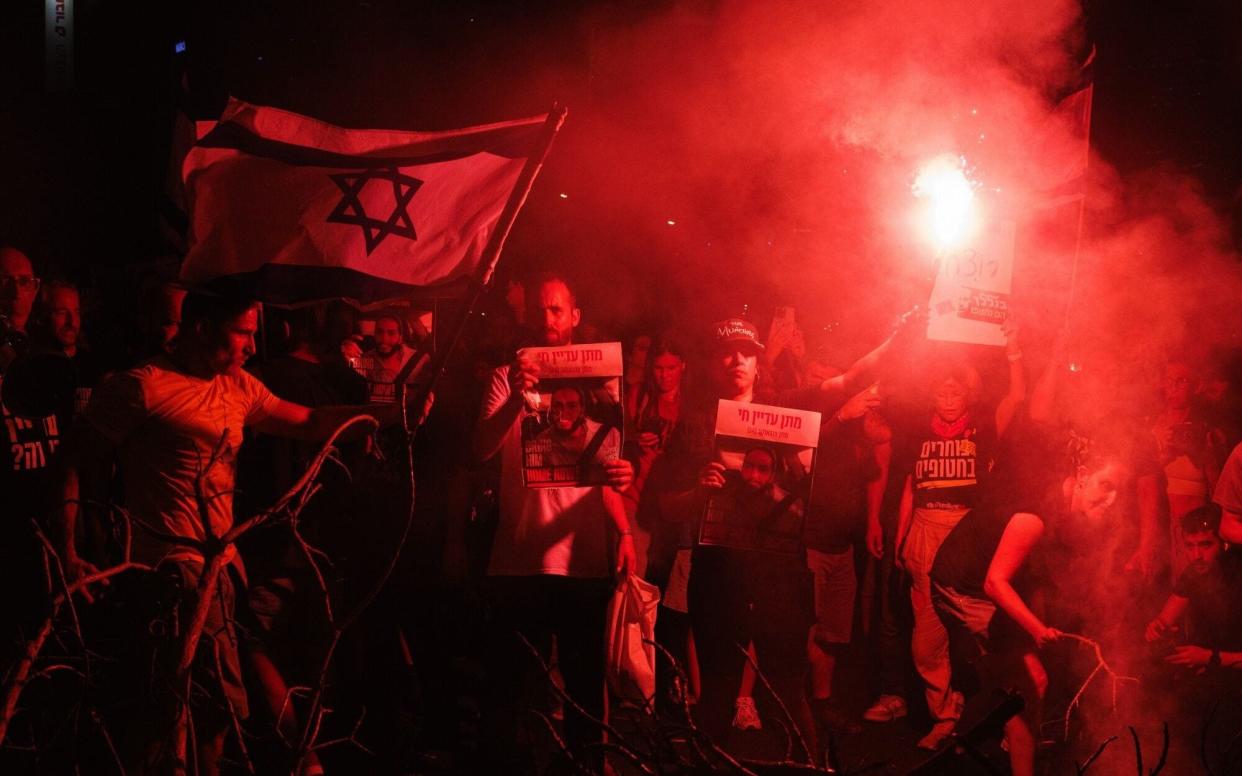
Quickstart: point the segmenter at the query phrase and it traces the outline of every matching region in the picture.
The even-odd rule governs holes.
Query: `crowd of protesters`
[[[722,310],[716,321],[672,320],[661,330],[598,331],[569,277],[551,272],[512,282],[475,316],[429,403],[410,405],[448,315],[406,304],[367,314],[337,303],[280,312],[240,296],[145,282],[126,321],[83,315],[85,291],[42,275],[21,249],[0,247],[0,362],[8,452],[3,471],[3,668],[7,693],[24,659],[52,654],[67,671],[20,675],[20,703],[5,710],[5,772],[66,770],[106,755],[130,772],[164,772],[176,758],[176,645],[208,590],[189,699],[197,773],[213,774],[244,758],[302,774],[333,772],[333,758],[362,757],[380,772],[529,773],[553,767],[566,756],[593,773],[612,768],[603,722],[619,704],[607,691],[606,615],[617,584],[633,574],[658,586],[656,690],[645,706],[740,757],[780,760],[792,726],[821,766],[866,725],[916,720],[918,749],[943,753],[999,689],[1019,692],[1024,707],[1004,724],[1003,744],[1013,774],[1034,774],[1049,694],[1084,679],[1072,649],[1096,641],[1116,672],[1139,677],[1135,698],[1175,688],[1162,712],[1195,734],[1217,695],[1242,688],[1242,571],[1228,544],[1242,540],[1242,446],[1228,365],[1168,355],[1144,408],[1117,404],[1116,367],[1085,371],[1068,357],[1073,333],[1065,331],[1028,366],[1028,333],[1008,322],[1003,349],[928,343],[917,309],[872,343],[819,342],[803,334],[792,307],[775,307],[767,327]],[[522,349],[618,340],[626,342],[620,454],[603,462],[599,485],[533,489],[523,483],[521,425],[540,386],[540,363]],[[748,448],[735,472],[714,451],[719,400],[816,411],[821,418],[813,476],[794,489],[777,475],[789,465],[768,445]],[[710,499],[725,495],[764,519],[798,522],[797,553],[701,541],[700,524]],[[379,427],[350,426],[304,509],[224,543],[220,539],[296,484],[327,438],[355,415],[372,416]],[[80,589],[72,618],[52,603],[64,589],[124,564],[134,568]],[[551,401],[572,427],[587,396],[558,389]],[[865,701],[838,688],[866,686]],[[1237,723],[1238,709],[1213,712]]]

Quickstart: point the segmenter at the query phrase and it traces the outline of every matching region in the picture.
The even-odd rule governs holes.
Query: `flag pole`
[[[468,283],[465,305],[459,320],[442,348],[434,348],[434,331],[439,325],[439,321],[433,321],[433,335],[425,339],[395,378],[395,393],[398,401],[404,401],[405,385],[411,373],[427,360],[430,379],[420,384],[415,395],[414,407],[421,407],[444,372],[449,357],[462,337],[474,308],[490,284],[505,243],[542,167],[557,133],[563,124],[568,112],[567,108],[558,102],[554,104],[543,125],[535,147],[521,170],[514,188],[504,206],[495,228],[485,248],[478,268]]]
[[[1090,138],[1093,113],[1094,81],[1093,75],[1090,75],[1091,80],[1086,88],[1090,88],[1086,107],[1085,126],[1085,137],[1086,141],[1082,166],[1083,191],[1080,197],[1070,284],[1063,325],[1068,326],[1074,303],[1077,290],[1078,275],[1085,216],[1085,202],[1089,180],[1088,176],[1090,161]],[[1079,69],[1080,77],[1084,73],[1088,73],[1088,68],[1092,67],[1097,54],[1097,48],[1093,43],[1091,50]]]

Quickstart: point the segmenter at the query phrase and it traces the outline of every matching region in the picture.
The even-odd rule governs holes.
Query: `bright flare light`
[[[912,188],[914,195],[925,202],[925,210],[920,216],[920,225],[929,240],[939,253],[949,251],[966,243],[974,233],[977,226],[977,216],[975,202],[975,183],[968,178],[964,158],[949,155],[934,158],[922,167],[917,175]]]

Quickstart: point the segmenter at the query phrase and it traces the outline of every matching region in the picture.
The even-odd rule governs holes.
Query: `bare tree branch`
[[[1083,764],[1075,763],[1077,776],[1083,776],[1091,766],[1102,754],[1109,745],[1117,739],[1117,736],[1111,736],[1100,744],[1092,755]]]
[[[127,562],[78,579],[53,598],[50,611],[34,638],[28,642],[22,655],[3,687],[3,704],[0,708],[0,742],[4,741],[10,724],[16,712],[18,701],[22,692],[30,680],[32,668],[52,631],[55,620],[61,608],[69,597],[86,589],[91,585],[104,581],[130,570],[151,570],[146,565]]]
[[[1127,727],[1132,738],[1135,750],[1136,764],[1136,772],[1137,776],[1144,776],[1143,767],[1143,760],[1141,744],[1135,728],[1132,725]]]
[[[742,644],[735,645],[741,650],[746,660],[752,667],[756,675],[762,682],[765,687],[776,701],[787,723],[787,735],[791,729],[794,733],[805,758],[804,762],[813,763],[814,759],[806,742],[801,732],[798,728],[783,699],[775,691],[759,666],[757,662]]]
[[[1118,674],[1109,664],[1104,657],[1101,645],[1097,642],[1084,636],[1071,633],[1064,633],[1063,637],[1088,646],[1093,650],[1096,658],[1096,665],[1079,688],[1068,705],[1063,719],[1063,739],[1068,741],[1071,716],[1074,710],[1080,703],[1085,692],[1097,675],[1102,672],[1106,673],[1111,679],[1112,701],[1112,709],[1116,709],[1117,693],[1119,685],[1125,682],[1139,683],[1137,678]]]
[[[1149,771],[1148,776],[1158,776],[1162,771],[1166,764],[1169,747],[1169,727],[1167,721],[1162,724],[1162,751],[1155,767]]]
[[[540,653],[519,630],[516,635],[526,647],[534,659],[538,662],[554,691],[564,702],[569,704],[580,715],[620,742],[618,745],[627,750],[629,754],[641,761],[641,757],[628,746],[623,735],[607,722],[592,715],[575,700],[571,695],[551,681],[551,668]],[[644,763],[641,769],[646,774],[654,774]]]

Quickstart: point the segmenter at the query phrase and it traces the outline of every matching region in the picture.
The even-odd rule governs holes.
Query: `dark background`
[[[97,282],[118,267],[146,263],[173,250],[158,229],[172,123],[182,72],[189,79],[189,113],[196,118],[215,118],[228,95],[317,116],[340,125],[432,130],[540,113],[558,98],[572,113],[515,233],[502,268],[510,273],[533,265],[558,264],[576,268],[588,290],[605,291],[598,317],[611,318],[681,300],[687,287],[718,285],[722,277],[743,277],[757,263],[771,269],[800,266],[780,245],[802,245],[818,224],[800,225],[783,213],[777,193],[805,161],[770,150],[771,181],[753,180],[745,192],[704,192],[678,175],[678,160],[693,154],[681,138],[663,134],[660,106],[703,72],[643,72],[642,63],[595,57],[597,37],[632,28],[671,9],[670,2],[418,2],[363,0],[162,3],[84,0],[75,3],[75,73],[71,91],[48,93],[44,87],[43,4],[6,4],[0,34],[0,87],[4,96],[0,132],[0,230],[44,266],[44,273]],[[1209,201],[1237,224],[1242,173],[1242,10],[1228,0],[1096,0],[1085,4],[1087,38],[1098,46],[1092,145],[1123,173],[1168,163],[1189,171],[1201,181]],[[800,302],[797,288],[781,288],[773,273],[718,298],[732,305],[783,295]],[[859,256],[845,258],[864,279],[880,283],[893,269]],[[712,204],[735,194],[750,203],[748,223],[739,224],[735,211]],[[608,133],[618,122],[650,132]]]

